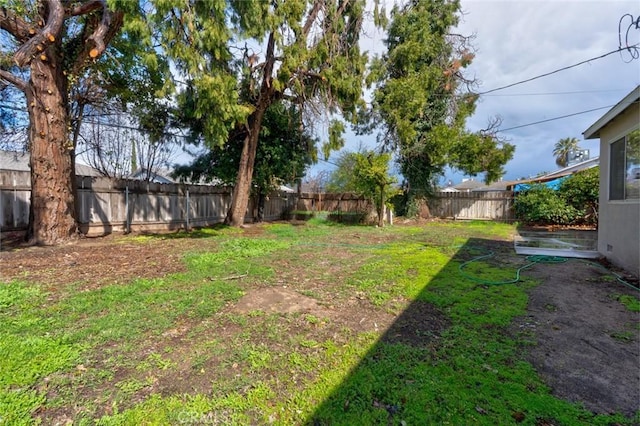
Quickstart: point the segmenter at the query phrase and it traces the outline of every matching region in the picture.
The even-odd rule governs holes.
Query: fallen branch
[[[221,279],[224,281],[233,280],[243,278],[248,276],[248,269],[247,272],[244,274],[229,276]],[[211,281],[215,280],[214,278],[210,278]]]

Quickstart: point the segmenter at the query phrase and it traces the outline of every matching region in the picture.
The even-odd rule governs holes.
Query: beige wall
[[[640,128],[640,107],[636,102],[627,108],[625,112],[614,119],[600,130],[600,188],[599,211],[598,240],[598,251],[616,265],[640,277],[640,200],[623,200],[609,201],[609,164],[610,144],[636,129]]]

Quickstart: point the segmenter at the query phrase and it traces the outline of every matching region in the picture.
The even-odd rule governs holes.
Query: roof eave
[[[594,139],[600,137],[600,130],[610,122],[625,111],[629,106],[640,99],[640,85],[639,85],[613,107],[592,125],[588,129],[583,132],[584,139]]]

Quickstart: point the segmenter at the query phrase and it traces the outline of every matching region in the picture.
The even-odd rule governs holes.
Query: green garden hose
[[[501,281],[493,281],[487,280],[468,274],[464,270],[465,267],[474,262],[487,258],[493,257],[496,253],[490,252],[488,254],[476,257],[470,260],[465,262],[459,266],[460,273],[465,277],[476,282],[487,285],[497,285],[514,284],[520,281],[521,277],[521,271],[531,267],[539,263],[563,263],[568,261],[568,258],[554,256],[540,255],[535,255],[527,256],[526,260],[530,262],[516,270],[515,278],[511,280]]]
[[[520,281],[521,277],[521,271],[529,268],[537,264],[553,264],[564,263],[570,260],[569,258],[556,256],[542,255],[531,255],[526,257],[528,263],[516,270],[515,277],[514,279],[502,281],[493,281],[487,280],[468,274],[463,270],[471,263],[494,256],[495,252],[489,252],[489,253],[472,259],[463,263],[459,267],[460,273],[466,278],[485,285],[497,285],[514,284]],[[637,291],[640,291],[640,288],[637,287],[624,280],[621,276],[609,270],[602,265],[595,262],[580,260],[582,262],[588,265],[595,266],[605,270],[610,274],[616,277],[616,280],[624,285]]]

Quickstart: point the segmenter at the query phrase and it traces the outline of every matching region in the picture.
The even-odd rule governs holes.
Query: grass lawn
[[[184,262],[183,272],[125,281],[100,276],[100,285],[89,286],[78,281],[55,282],[31,279],[28,272],[0,286],[0,425],[40,424],[159,425],[192,424],[366,425],[373,424],[414,425],[439,424],[607,425],[635,423],[619,414],[597,416],[575,404],[555,398],[523,357],[530,338],[509,328],[514,318],[525,313],[528,289],[538,284],[524,277],[516,284],[492,285],[511,280],[525,261],[511,254],[512,225],[489,223],[430,223],[419,226],[370,227],[333,225],[314,219],[303,224],[268,224],[245,231],[223,228],[157,236],[119,237],[92,250],[116,251],[120,244],[134,245],[142,255],[147,247],[162,243]],[[496,254],[469,264],[464,263],[491,250]],[[155,259],[152,268],[162,269],[162,259]],[[269,303],[260,297],[274,293]],[[61,265],[52,265],[51,277]]]

